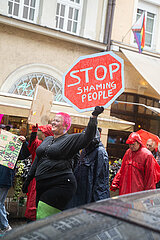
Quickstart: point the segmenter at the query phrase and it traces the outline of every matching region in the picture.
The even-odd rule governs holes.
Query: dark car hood
[[[154,190],[140,192],[100,201],[62,212],[42,220],[37,221],[11,231],[3,238],[8,240],[12,239],[31,240],[36,238],[44,240],[57,239],[66,239],[70,240],[74,239],[79,240],[86,239],[90,240],[119,239],[160,239],[160,189]]]

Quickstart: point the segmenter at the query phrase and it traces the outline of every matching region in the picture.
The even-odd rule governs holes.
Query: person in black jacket
[[[75,207],[100,200],[105,199],[110,197],[109,186],[109,166],[108,155],[100,139],[100,133],[98,129],[97,130],[96,135],[86,148],[82,149],[78,162],[73,171],[77,181],[77,189],[72,199],[67,206],[67,209]]]
[[[81,149],[85,147],[94,137],[96,132],[97,126],[97,116],[103,112],[105,108],[97,106],[93,112],[87,127],[85,133],[68,134],[67,133],[71,125],[71,119],[69,115],[65,113],[57,113],[52,123],[52,130],[54,134],[54,137],[52,136],[47,137],[37,149],[36,152],[36,157],[22,189],[26,193],[30,182],[34,177],[36,178],[37,204],[37,219],[40,219],[64,210],[68,202],[69,202],[76,190],[76,180],[72,171],[72,159],[75,154]]]

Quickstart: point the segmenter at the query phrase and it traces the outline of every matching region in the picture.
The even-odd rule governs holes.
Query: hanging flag
[[[140,53],[142,52],[145,44],[145,12],[143,12],[139,19],[137,21],[132,28],[132,30],[134,34],[134,36],[138,46],[139,52]]]

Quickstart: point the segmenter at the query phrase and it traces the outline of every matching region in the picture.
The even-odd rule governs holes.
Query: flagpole
[[[122,43],[124,39],[131,30],[135,23],[131,26],[131,27],[127,32],[123,38],[122,39]]]
[[[127,35],[132,29],[132,28],[135,24],[137,22],[137,18],[136,20],[129,30],[127,32],[123,38],[122,39],[122,43],[124,39]],[[146,12],[144,9],[143,12]]]

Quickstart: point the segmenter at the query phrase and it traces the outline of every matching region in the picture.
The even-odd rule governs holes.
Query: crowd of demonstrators
[[[87,127],[85,133],[68,134],[67,132],[71,125],[71,118],[68,114],[64,113],[57,113],[55,117],[51,122],[52,126],[52,131],[55,136],[50,136],[45,139],[36,150],[36,156],[30,171],[24,184],[23,188],[23,192],[27,192],[30,181],[35,177],[36,181],[36,189],[37,197],[36,195],[37,205],[37,219],[40,219],[61,211],[65,209],[68,203],[72,197],[76,190],[76,186],[77,186],[75,177],[72,171],[72,159],[75,154],[80,150],[86,147],[89,142],[92,141],[96,133],[97,125],[97,116],[103,112],[105,108],[97,106],[93,112],[91,116]]]
[[[31,164],[33,164],[36,154],[36,150],[37,148],[42,142],[45,138],[49,136],[53,136],[52,127],[52,125],[50,124],[40,126],[39,127],[37,123],[35,127],[33,124],[32,129],[32,131],[29,142],[28,148],[32,156],[32,160]],[[28,187],[27,200],[26,205],[25,216],[27,220],[27,222],[34,221],[36,220],[36,183],[35,178],[33,178]],[[37,133],[38,131],[38,135],[37,137]]]
[[[109,164],[107,152],[100,139],[102,129],[97,130],[97,118],[104,110],[104,108],[97,106],[92,113],[88,124],[86,128],[82,133],[68,134],[71,124],[71,117],[66,113],[58,112],[50,124],[39,126],[32,126],[32,131],[28,143],[26,140],[26,129],[21,128],[19,134],[19,138],[23,143],[18,159],[24,159],[31,154],[32,158],[31,168],[23,185],[22,189],[23,193],[27,193],[27,199],[25,215],[28,222],[47,217],[54,214],[69,208],[74,207],[108,198],[110,197],[110,192],[119,189],[119,195],[131,193],[155,188],[160,179],[160,167],[154,159],[158,160],[157,145],[153,139],[148,139],[146,146],[143,146],[142,141],[138,133],[132,132],[125,143],[130,145],[123,158],[121,167],[112,182],[109,190]],[[0,165],[0,231],[4,232],[10,230],[11,228],[8,222],[4,203],[9,189],[12,186],[14,177],[14,170],[8,168]]]
[[[109,166],[108,155],[100,139],[100,133],[98,129],[95,136],[91,142],[83,149],[82,150],[80,155],[79,160],[73,170],[77,183],[77,189],[70,202],[68,203],[67,208],[71,208],[79,206],[85,204],[108,198],[110,197],[109,186]]]
[[[112,182],[111,188],[111,191],[114,191],[119,188],[119,195],[131,193],[141,191],[147,190],[154,189],[156,188],[156,184],[159,180],[158,173],[156,170],[158,171],[156,164],[156,162],[151,152],[144,145],[143,147],[142,141],[138,133],[134,132],[130,134],[128,139],[127,139],[126,143],[129,144],[129,148],[126,152],[123,158],[121,167]]]

